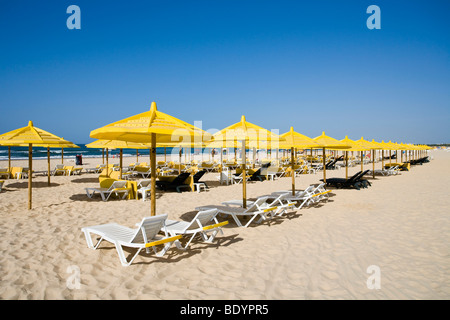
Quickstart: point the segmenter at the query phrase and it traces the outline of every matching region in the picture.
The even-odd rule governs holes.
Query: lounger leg
[[[116,242],[115,245],[117,251],[119,256],[120,261],[123,266],[127,266],[131,265],[131,264],[138,255],[142,249],[143,248],[139,248],[135,254],[131,259],[130,261],[127,261],[123,250],[121,245],[120,244]]]
[[[203,239],[204,239],[204,242],[208,243],[212,243],[214,240],[219,231],[223,234],[223,231],[220,229],[212,231],[212,234],[208,237],[207,233],[206,232],[202,232],[201,234]]]
[[[235,214],[231,214],[232,217],[236,223],[239,227],[243,227],[243,226]]]
[[[86,189],[86,193],[89,198],[92,198],[95,192],[95,189],[91,194],[90,189]]]
[[[156,256],[159,257],[163,256],[168,250],[171,246],[173,242],[169,242],[165,244],[163,249],[161,249],[158,253],[155,248],[156,247],[153,247],[155,252]]]
[[[262,217],[255,223],[259,223],[258,224],[262,222],[263,220],[267,220],[267,216],[263,213],[258,213],[260,214],[255,214],[248,222],[245,226],[245,227],[249,227],[248,226],[258,215]]]
[[[107,201],[108,200],[110,195],[111,195],[111,192],[109,192],[107,197],[105,199],[105,195],[104,192],[100,192],[101,197],[103,201]]]
[[[99,241],[98,241],[96,245],[93,244],[92,237],[89,231],[83,230],[87,242],[88,248],[95,250],[96,250],[102,241],[103,239],[103,237],[101,237]]]
[[[195,237],[197,234],[197,232],[195,232],[190,238],[188,242],[184,248],[185,249],[187,249],[191,242]]]

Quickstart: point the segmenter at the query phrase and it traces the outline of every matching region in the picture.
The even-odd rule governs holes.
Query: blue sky
[[[38,127],[77,143],[90,143],[89,132],[108,123],[148,110],[152,101],[156,101],[159,110],[189,122],[203,120],[203,129],[221,129],[238,121],[243,113],[248,121],[269,129],[277,129],[284,134],[292,125],[296,131],[314,138],[325,130],[326,134],[338,139],[346,137],[418,143],[450,143],[450,44],[449,1],[296,1],[230,1],[84,1],[8,1],[0,0],[0,109],[2,113],[0,134],[24,126],[31,120]],[[370,30],[366,27],[367,7],[373,3],[381,8],[381,30]],[[81,30],[68,30],[66,8],[73,3],[81,8]]]

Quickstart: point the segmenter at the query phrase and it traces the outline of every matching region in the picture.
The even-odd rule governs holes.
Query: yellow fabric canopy
[[[374,150],[379,149],[379,146],[370,142],[370,141],[365,140],[362,136],[361,139],[354,141],[369,150]]]
[[[268,130],[246,121],[245,117],[243,114],[240,121],[219,131],[212,136],[212,141],[206,144],[208,148],[223,148],[242,147],[242,141],[245,141],[246,146],[252,148],[252,147],[263,148],[272,148],[277,149],[280,142],[284,140],[284,139]]]
[[[350,148],[343,150],[346,151],[365,151],[370,150],[370,149],[363,146],[357,142],[348,138],[348,136],[347,135],[344,139],[340,140],[341,142],[350,147]],[[341,148],[339,149],[329,148],[327,149],[336,150],[342,150]]]
[[[312,139],[319,144],[319,148],[332,149],[334,150],[339,149],[349,149],[351,146],[348,145],[343,142],[340,141],[328,136],[326,136],[324,130],[321,135]]]
[[[378,150],[382,150],[383,148],[383,147],[382,143],[376,142],[373,138],[371,142],[372,144],[372,146],[373,144],[375,148],[376,146]]]
[[[284,141],[280,141],[279,146],[280,149],[284,149],[293,147],[296,148],[300,148],[304,149],[311,148],[318,148],[321,146],[311,138],[297,132],[295,132],[293,126],[292,128],[291,126],[289,131],[280,135],[280,137],[284,139]]]
[[[0,145],[27,145],[32,144],[38,146],[45,146],[64,147],[64,145],[69,145],[77,147],[72,143],[46,131],[33,126],[33,121],[29,121],[28,126],[17,129],[0,135]]]
[[[152,133],[158,143],[175,142],[198,142],[210,140],[211,136],[210,134],[188,123],[157,110],[156,102],[152,102],[150,110],[107,125],[103,127],[91,131],[90,137],[97,139],[110,140],[118,140],[141,143],[152,143]]]

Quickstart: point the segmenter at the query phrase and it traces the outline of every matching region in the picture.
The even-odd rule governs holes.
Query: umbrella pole
[[[180,146],[179,151],[179,164],[178,173],[180,176],[181,172],[181,161],[182,153],[182,149]]]
[[[325,149],[323,146],[323,175],[324,179],[323,182],[326,183],[326,171],[325,156]]]
[[[32,144],[29,144],[29,149],[28,154],[29,158],[28,183],[28,208],[29,210],[32,209]]]
[[[375,152],[377,151],[373,150],[372,151],[372,156],[373,170],[372,169],[373,175],[373,179],[375,179]]]
[[[294,147],[291,147],[291,166],[292,184],[292,196],[295,196],[295,179],[294,162]]]
[[[138,157],[139,156],[138,149],[136,149],[136,163],[138,163],[139,162]]]
[[[348,179],[348,151],[345,151],[345,155],[346,171],[346,179]]]
[[[106,176],[109,177],[109,159],[108,148],[106,148]]]
[[[103,147],[102,149],[102,164],[104,164],[105,163],[104,158],[104,153],[105,149]]]
[[[361,171],[365,171],[363,169],[363,151],[360,151],[360,155],[361,167]]]
[[[47,152],[48,172],[47,174],[48,178],[48,186],[50,186],[50,149],[51,148],[47,147]]]
[[[120,171],[119,175],[120,179],[119,177],[120,181],[122,178],[122,173],[123,169],[122,171],[123,163],[123,149],[120,149]]]
[[[11,173],[11,148],[12,147],[8,146],[8,172]]]
[[[157,215],[156,214],[156,196],[155,192],[156,186],[156,133],[151,133],[151,152],[150,150],[151,158],[150,164],[151,166],[151,216]]]
[[[382,151],[382,171],[384,168],[384,148]]]
[[[62,160],[61,164],[63,164],[64,158],[64,148],[62,148],[61,151],[62,151],[61,156],[61,162]]]
[[[222,184],[222,179],[223,163],[223,148],[220,148],[220,161],[219,170],[220,184]]]
[[[243,186],[243,208],[247,208],[246,197],[246,156],[245,149],[246,145],[245,144],[245,140],[243,140],[242,143],[242,151],[243,149],[242,156],[242,168],[243,182],[242,180]]]

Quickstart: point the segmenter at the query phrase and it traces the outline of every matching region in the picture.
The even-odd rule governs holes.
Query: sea
[[[61,158],[63,153],[64,159],[76,159],[76,155],[80,155],[84,158],[102,158],[102,149],[92,148],[88,148],[83,144],[76,144],[81,148],[50,148],[50,158],[53,159]],[[28,159],[28,147],[21,147],[11,146],[11,160],[23,160]],[[33,147],[32,154],[33,159],[47,159],[47,148],[37,147]],[[149,155],[149,149],[123,149],[123,156],[136,156],[136,152],[143,156],[145,155]],[[0,146],[0,160],[8,160],[8,147]],[[109,151],[108,149],[109,157],[112,158],[119,156],[120,150],[118,149],[114,149]],[[170,154],[173,152],[179,152],[179,148],[174,148],[166,147],[166,154]],[[163,147],[156,148],[156,153],[163,155],[165,151]],[[191,153],[198,154],[202,149],[190,149]],[[189,152],[188,148],[186,152]]]

